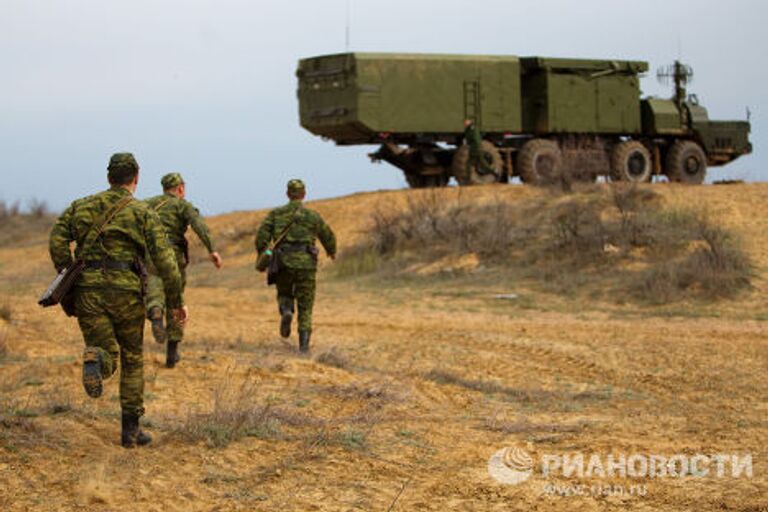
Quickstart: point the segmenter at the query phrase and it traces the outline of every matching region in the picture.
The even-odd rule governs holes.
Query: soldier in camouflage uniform
[[[50,234],[49,249],[55,268],[59,271],[74,262],[69,243],[75,242],[75,258],[85,262],[85,267],[74,289],[76,316],[85,341],[83,372],[83,385],[88,395],[97,399],[102,393],[102,380],[112,376],[120,363],[120,398],[122,414],[122,445],[127,448],[151,443],[151,437],[139,429],[139,418],[143,413],[143,343],[144,305],[142,296],[141,269],[145,258],[149,258],[162,277],[169,307],[173,309],[179,323],[186,320],[187,312],[182,303],[181,278],[173,251],[168,243],[159,217],[143,203],[132,198],[138,179],[138,164],[131,153],[118,153],[111,157],[108,168],[109,190],[74,201],[57,220]],[[95,242],[85,243],[86,238]]]
[[[295,302],[298,307],[299,350],[304,353],[308,352],[312,325],[312,314],[316,285],[316,275],[318,251],[314,240],[319,239],[327,254],[332,260],[336,256],[336,241],[334,233],[318,213],[303,206],[305,187],[301,180],[295,179],[289,181],[287,185],[288,204],[270,212],[259,228],[256,239],[256,250],[260,255],[267,249],[271,241],[278,239],[285,230],[285,235],[281,243],[275,248],[273,257],[278,258],[280,269],[276,279],[278,310],[281,316],[280,329],[281,336],[289,338]]]
[[[479,174],[483,175],[490,174],[496,174],[496,172],[487,162],[482,150],[482,136],[475,122],[469,118],[464,121],[465,130],[464,133],[464,140],[469,149],[469,158],[467,162],[467,173],[472,166],[476,167]]]
[[[188,252],[188,243],[185,236],[188,226],[192,228],[208,251],[211,260],[218,270],[222,265],[222,258],[216,250],[207,226],[197,208],[185,198],[185,183],[179,173],[168,173],[160,180],[164,193],[146,200],[150,208],[158,213],[168,238],[174,249],[182,280],[182,293],[186,284],[186,267],[189,263]],[[166,309],[165,291],[159,273],[150,265],[147,304],[147,318],[151,321],[153,335],[159,344],[167,340],[166,367],[173,368],[180,359],[178,352],[178,344],[183,340],[183,326],[172,322],[171,311]],[[165,315],[167,328],[162,322]]]

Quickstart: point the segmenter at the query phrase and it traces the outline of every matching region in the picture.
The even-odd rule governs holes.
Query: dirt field
[[[119,445],[119,408],[117,378],[108,381],[102,399],[87,399],[80,383],[82,341],[75,322],[56,309],[41,310],[34,301],[51,277],[45,232],[39,231],[0,249],[0,437],[0,510],[218,510],[463,510],[472,511],[553,510],[703,510],[768,511],[768,315],[766,271],[768,267],[768,184],[699,187],[655,186],[669,205],[700,207],[741,236],[758,270],[753,290],[725,303],[676,303],[660,307],[594,301],[533,291],[530,286],[480,269],[469,275],[439,272],[430,277],[405,277],[387,280],[342,278],[325,262],[320,273],[312,357],[304,358],[279,338],[274,292],[253,269],[253,230],[265,212],[232,213],[209,220],[226,257],[224,270],[216,272],[196,245],[187,299],[192,315],[178,368],[164,369],[164,348],[145,338],[146,424],[156,440],[149,449],[123,450]],[[717,475],[712,461],[708,476],[648,477],[542,475],[539,464],[549,455],[586,457],[730,455],[752,458],[752,476]],[[335,228],[343,248],[359,238],[374,207],[397,208],[411,191],[368,193],[310,204]],[[522,449],[535,461],[533,476],[517,485],[499,483],[488,474],[488,458],[505,446]],[[447,200],[462,193],[462,201],[498,197],[509,200],[542,192],[516,185],[443,190]]]

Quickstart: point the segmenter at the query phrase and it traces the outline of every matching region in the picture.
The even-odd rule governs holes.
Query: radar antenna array
[[[668,85],[672,82],[683,87],[692,83],[694,74],[691,67],[676,60],[673,64],[661,67],[657,71],[657,78],[660,83],[664,85]]]
[[[693,69],[677,60],[673,64],[660,68],[657,72],[657,78],[660,83],[667,85],[672,79],[675,89],[673,99],[680,108],[686,100],[686,86],[693,82]]]

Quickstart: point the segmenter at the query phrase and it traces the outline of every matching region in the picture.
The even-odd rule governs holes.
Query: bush
[[[462,205],[462,200],[446,201],[446,194],[433,190],[411,192],[404,210],[375,210],[364,241],[342,253],[339,259],[339,275],[357,275],[375,272],[401,272],[412,263],[431,263],[447,255],[476,254],[485,267],[521,272],[545,288],[559,293],[577,290],[585,285],[605,284],[604,289],[616,289],[622,298],[630,294],[641,300],[662,303],[688,296],[707,298],[727,297],[750,285],[752,265],[731,233],[714,225],[705,217],[695,212],[665,209],[659,195],[650,188],[624,184],[613,184],[607,187],[588,187],[571,194],[558,193],[513,203],[497,200]]]
[[[335,347],[331,347],[329,350],[325,351],[317,356],[316,362],[324,365],[334,367],[340,369],[349,369],[350,365],[350,362],[344,353]]]
[[[0,221],[3,221],[9,218],[16,217],[20,215],[20,203],[17,201],[13,203],[9,204],[4,201],[0,201]]]
[[[698,236],[693,240],[696,244],[695,248],[674,259],[662,262],[639,275],[632,286],[637,297],[653,303],[660,304],[679,299],[692,293],[701,298],[716,299],[732,297],[741,290],[750,287],[753,274],[753,266],[732,235],[723,229],[712,226],[704,217],[698,219]]]
[[[0,245],[14,244],[47,235],[51,227],[53,219],[46,203],[42,201],[34,200],[28,204],[28,210],[22,211],[19,201],[9,204],[0,200]]]
[[[213,408],[210,412],[200,413],[190,413],[184,423],[176,429],[175,433],[186,440],[193,441],[203,441],[211,447],[223,447],[246,436],[265,437],[278,436],[280,429],[279,421],[273,414],[269,405],[262,406],[253,403],[253,398],[256,394],[255,384],[247,379],[239,389],[233,391],[224,384],[214,391],[213,400]]]
[[[36,199],[32,199],[29,203],[28,210],[28,214],[36,218],[42,218],[48,216],[50,213],[47,203],[44,201]]]

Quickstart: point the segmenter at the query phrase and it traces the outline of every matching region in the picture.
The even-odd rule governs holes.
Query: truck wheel
[[[449,178],[446,173],[431,175],[412,174],[404,173],[406,181],[411,188],[429,188],[442,187],[448,185]]]
[[[649,182],[652,177],[653,171],[650,151],[640,141],[625,141],[617,144],[613,149],[611,156],[611,179],[615,181],[636,182],[636,183]]]
[[[700,145],[692,141],[676,141],[669,150],[666,160],[666,167],[665,171],[670,181],[691,184],[701,184],[705,180],[707,164],[706,156]]]
[[[517,166],[520,177],[523,182],[534,185],[549,185],[557,183],[561,180],[562,154],[558,145],[555,141],[543,139],[532,139],[523,145],[517,157]]]
[[[468,185],[483,184],[499,182],[502,175],[503,167],[503,162],[502,157],[498,149],[489,141],[483,140],[481,144],[481,152],[487,168],[493,172],[485,172],[479,165],[474,162],[470,162],[470,150],[469,146],[465,144],[458,148],[453,156],[452,165],[452,171],[457,181],[461,185]]]

